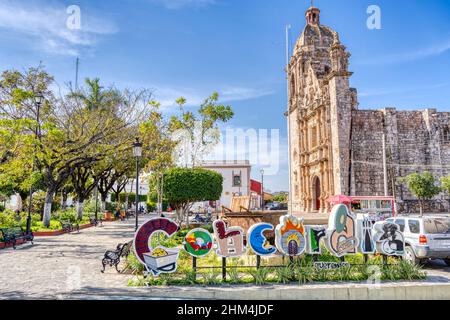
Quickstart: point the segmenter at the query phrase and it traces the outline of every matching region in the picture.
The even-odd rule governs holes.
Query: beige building
[[[220,208],[221,206],[230,207],[233,196],[247,196],[251,195],[250,186],[251,188],[251,166],[250,162],[246,160],[238,161],[227,161],[204,161],[200,167],[220,173],[223,177],[223,191],[220,199],[217,203],[217,207]]]
[[[380,110],[360,110],[358,101],[357,90],[350,87],[350,79],[353,73],[349,71],[349,62],[350,54],[340,41],[338,33],[330,28],[321,24],[319,9],[312,7],[306,11],[306,25],[296,44],[288,67],[289,85],[289,105],[288,120],[290,124],[291,149],[290,153],[293,212],[327,213],[330,209],[327,199],[334,195],[369,196],[383,196],[387,185],[387,193],[396,197],[398,208],[405,211],[416,211],[418,202],[397,179],[412,172],[429,170],[438,177],[449,174],[450,146],[450,113],[438,112],[434,109],[419,111],[401,111],[391,108]],[[428,203],[428,211],[442,211],[448,208],[446,196],[442,195]],[[384,167],[388,173],[384,179]]]

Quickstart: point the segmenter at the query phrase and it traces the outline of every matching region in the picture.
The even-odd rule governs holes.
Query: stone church
[[[350,87],[349,59],[351,55],[340,41],[338,33],[320,22],[320,9],[311,6],[306,13],[306,25],[296,44],[288,67],[289,91],[289,113],[291,154],[290,155],[293,211],[327,213],[331,209],[327,199],[334,195],[365,196],[395,196],[398,210],[405,212],[414,212],[417,208],[418,202],[398,179],[414,172],[430,171],[438,178],[450,174],[450,112],[438,112],[434,109],[419,111],[406,111],[389,108],[381,110],[364,110],[359,107],[357,89]],[[443,194],[427,203],[426,211],[443,211],[448,210],[447,196]]]

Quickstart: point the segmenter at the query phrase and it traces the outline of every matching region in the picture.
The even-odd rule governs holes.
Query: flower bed
[[[331,254],[323,247],[321,256],[316,257],[317,262],[332,263],[341,267],[334,269],[326,269],[317,268],[312,255],[306,255],[292,259],[279,257],[267,258],[262,259],[261,268],[256,269],[256,256],[249,252],[246,258],[227,258],[227,276],[225,280],[222,279],[222,259],[213,252],[204,258],[196,261],[197,272],[194,272],[192,257],[184,251],[180,252],[177,272],[172,274],[162,274],[158,277],[143,277],[144,267],[133,254],[128,257],[126,270],[135,275],[134,279],[130,280],[129,286],[167,286],[174,285],[179,286],[241,284],[252,284],[261,285],[273,283],[279,283],[283,284],[294,283],[302,284],[313,283],[340,282],[363,282],[375,278],[381,281],[403,281],[422,280],[426,278],[426,273],[422,271],[420,266],[413,265],[398,258],[389,257],[385,265],[382,256],[370,256],[369,260],[365,263],[363,254],[358,254],[345,257],[345,263]],[[158,240],[153,238],[152,243],[153,247],[158,242],[165,246],[181,248],[181,244],[188,230],[182,230],[172,238],[160,235]]]
[[[53,230],[49,231],[39,231],[33,232],[33,235],[36,237],[42,237],[59,236],[68,233],[67,231],[61,230]],[[95,226],[92,224],[83,224],[85,225],[80,225],[80,230],[86,229]]]
[[[14,246],[11,244],[5,244],[4,242],[0,242],[0,249],[10,248]],[[18,246],[23,244],[27,241],[23,240],[19,240],[18,242],[17,240],[16,246]]]

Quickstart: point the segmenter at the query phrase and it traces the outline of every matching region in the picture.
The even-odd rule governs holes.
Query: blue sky
[[[172,112],[171,102],[180,96],[185,96],[193,106],[214,91],[220,91],[223,100],[234,108],[236,116],[228,125],[233,128],[279,129],[281,137],[280,158],[280,170],[277,175],[266,177],[266,186],[273,191],[287,189],[286,123],[283,114],[286,107],[284,32],[286,23],[292,25],[293,44],[305,25],[304,13],[310,2],[305,0],[105,0],[88,1],[0,0],[0,70],[12,68],[21,69],[37,65],[41,60],[61,86],[75,79],[75,56],[81,58],[80,77],[100,77],[104,84],[136,88],[146,87],[155,89],[155,97],[162,101],[167,113]],[[423,109],[429,107],[450,112],[450,2],[445,0],[371,0],[317,0],[316,5],[322,10],[321,22],[340,32],[341,40],[352,54],[350,68],[354,73],[350,84],[359,90],[360,108],[373,108],[396,107],[400,109]],[[71,31],[66,28],[66,7],[77,4],[81,9],[81,31]],[[366,25],[368,5],[376,4],[381,8],[382,30],[369,30]],[[259,167],[255,166],[252,171],[255,178],[259,178]]]

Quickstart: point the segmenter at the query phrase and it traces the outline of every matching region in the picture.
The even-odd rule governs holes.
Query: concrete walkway
[[[36,238],[34,246],[28,245],[19,246],[16,250],[10,249],[0,250],[0,299],[63,299],[75,291],[90,288],[102,289],[115,288],[121,288],[126,286],[130,275],[119,275],[114,268],[108,268],[104,275],[101,271],[101,261],[106,250],[115,249],[118,244],[132,240],[134,232],[134,222],[130,220],[129,222],[120,222],[104,223],[102,227],[85,229],[78,233],[68,234],[57,237],[48,237]]]

